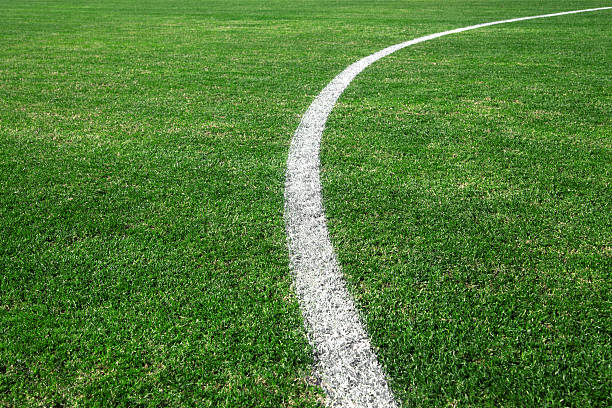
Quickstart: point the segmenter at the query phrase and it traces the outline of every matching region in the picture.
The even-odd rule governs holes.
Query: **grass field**
[[[283,218],[284,172],[290,138],[313,97],[345,66],[384,47],[430,33],[493,20],[608,5],[597,1],[467,1],[451,0],[330,2],[326,1],[0,1],[0,233],[0,406],[267,406],[319,407],[325,398],[312,373],[313,359],[291,284]],[[323,141],[324,196],[333,243],[396,397],[405,406],[610,406],[612,388],[610,294],[611,285],[612,67],[611,11],[498,26],[440,39],[403,50],[371,66],[354,81],[332,113]]]
[[[323,145],[326,207],[341,261],[367,317],[368,326],[398,397],[408,405],[442,406],[456,401],[479,406],[519,405],[606,406],[610,401],[610,282],[611,260],[612,96],[610,14],[597,16],[577,16],[514,24],[431,42],[393,56],[372,67],[352,84],[330,119]]]

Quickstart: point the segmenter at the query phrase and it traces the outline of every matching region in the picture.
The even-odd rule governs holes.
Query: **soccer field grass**
[[[478,405],[528,405],[607,406],[610,390],[610,259],[612,154],[611,148],[612,79],[610,69],[610,17],[574,16],[506,25],[431,42],[380,61],[351,84],[331,116],[323,140],[324,197],[332,235],[354,293],[365,312],[368,328],[399,399],[412,405],[441,406],[456,402]]]
[[[283,216],[283,192],[286,158],[291,137],[313,97],[345,66],[384,47],[427,34],[487,21],[608,5],[595,1],[414,1],[372,2],[200,1],[18,2],[0,0],[3,17],[0,33],[0,406],[320,406],[325,397],[312,373],[313,356],[292,287]],[[610,11],[497,26],[440,39],[403,50],[372,65],[351,84],[330,116],[322,147],[323,193],[333,244],[397,400],[405,406],[609,406],[612,377],[610,343],[611,198],[612,15]]]

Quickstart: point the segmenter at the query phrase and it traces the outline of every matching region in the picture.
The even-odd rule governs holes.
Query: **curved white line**
[[[354,78],[372,63],[402,48],[447,35],[494,25],[563,15],[611,9],[612,7],[600,7],[491,22],[446,31],[421,37],[385,48],[352,64],[332,80],[315,99],[303,116],[291,142],[287,164],[285,191],[285,216],[291,267],[295,277],[295,286],[303,314],[309,339],[314,348],[317,364],[316,368],[328,397],[327,405],[331,407],[397,407],[373,350],[352,299],[346,288],[343,276],[329,237],[322,201],[319,168],[319,152],[320,142],[327,118],[339,97]]]

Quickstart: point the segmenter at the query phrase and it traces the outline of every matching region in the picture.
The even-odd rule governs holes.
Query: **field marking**
[[[316,369],[327,395],[327,406],[332,407],[393,407],[397,406],[352,299],[348,291],[328,233],[321,193],[319,150],[321,138],[328,117],[338,98],[356,76],[374,62],[394,52],[409,46],[447,35],[494,25],[543,18],[611,9],[612,7],[602,7],[503,20],[475,25],[428,35],[387,47],[352,64],[332,80],[315,99],[303,116],[292,140],[288,156],[285,187],[285,217],[291,269],[294,275],[295,287],[303,315],[309,340],[314,349],[316,360]]]

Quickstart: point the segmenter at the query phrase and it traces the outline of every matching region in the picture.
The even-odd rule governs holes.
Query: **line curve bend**
[[[309,340],[314,349],[316,362],[315,369],[327,394],[327,406],[332,407],[393,407],[397,406],[351,296],[348,291],[329,236],[321,195],[319,151],[321,138],[328,116],[342,93],[356,76],[374,62],[394,52],[409,46],[444,36],[494,25],[543,18],[611,9],[612,6],[517,18],[479,24],[428,35],[387,47],[352,64],[334,78],[314,100],[303,116],[291,142],[287,164],[285,187],[285,219],[291,269],[294,275],[295,289],[303,315]]]

